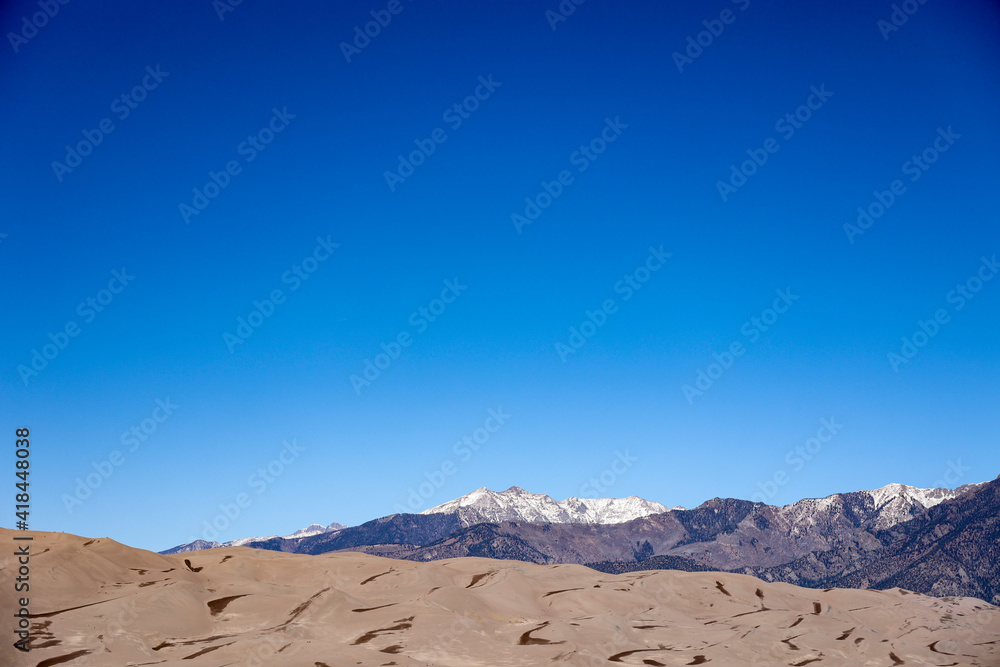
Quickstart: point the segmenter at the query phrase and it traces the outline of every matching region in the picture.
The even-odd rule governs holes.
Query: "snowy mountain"
[[[958,497],[982,484],[968,484],[952,490],[943,488],[925,489],[896,483],[892,483],[874,490],[860,492],[870,495],[879,513],[879,520],[875,525],[876,529],[886,528],[909,520],[924,513],[924,511],[945,501]]]
[[[937,488],[929,489],[915,487],[897,483],[891,483],[877,489],[835,494],[822,498],[807,498],[788,505],[775,508],[773,519],[788,528],[789,535],[798,535],[810,530],[819,523],[835,521],[849,514],[858,517],[864,517],[864,522],[871,530],[883,530],[925,514],[928,509],[948,500],[958,497],[982,485],[970,484],[953,489]]]
[[[172,554],[211,549],[218,548],[223,545],[214,541],[207,541],[199,539],[192,542],[188,543],[160,552],[163,554]]]
[[[214,541],[198,540],[171,548],[159,553],[166,554],[171,554],[225,547],[244,546],[253,546],[258,543],[274,539],[295,539],[336,532],[348,527],[342,524],[334,522],[325,527],[319,524],[313,524],[284,537],[272,536],[253,537],[241,538],[221,543]]]
[[[560,502],[547,495],[531,493],[515,485],[502,492],[494,492],[482,487],[464,496],[421,512],[421,514],[456,514],[463,525],[468,526],[480,523],[493,523],[505,521],[570,524],[615,524],[654,514],[670,511],[665,505],[635,497],[620,498],[583,499],[572,497]]]
[[[335,522],[325,527],[319,524],[312,524],[289,535],[283,536],[286,539],[293,539],[312,536],[342,530],[348,526]]]

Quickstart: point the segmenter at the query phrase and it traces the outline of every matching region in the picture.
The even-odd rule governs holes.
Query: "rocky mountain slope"
[[[871,539],[864,543],[833,551],[811,553],[794,561],[770,568],[738,568],[743,572],[755,574],[769,580],[777,580],[811,586],[842,586],[878,588],[903,587],[933,595],[970,595],[1000,605],[1000,479],[975,487],[974,491],[937,505],[910,521],[872,532]]]

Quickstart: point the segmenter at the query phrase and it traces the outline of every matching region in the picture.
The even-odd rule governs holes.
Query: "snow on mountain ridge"
[[[291,534],[284,536],[284,539],[296,539],[341,530],[348,526],[334,522],[327,526],[319,524],[312,524]]]
[[[872,527],[876,529],[885,529],[910,520],[924,513],[930,508],[940,503],[960,496],[980,484],[969,484],[952,489],[942,488],[925,489],[897,483],[891,483],[879,488],[849,493],[837,493],[821,498],[807,498],[776,508],[779,515],[783,517],[792,531],[805,530],[814,525],[823,514],[842,514],[848,498],[859,495],[870,497],[874,514]]]
[[[925,508],[929,508],[949,499],[962,495],[967,489],[963,487],[959,487],[953,490],[942,488],[920,488],[898,483],[891,483],[880,488],[864,492],[871,495],[877,506],[881,506],[889,502],[902,498],[918,503]],[[966,485],[970,487],[976,485]]]
[[[955,489],[937,488],[926,489],[895,483],[891,483],[877,489],[861,492],[868,494],[879,511],[880,518],[876,523],[877,528],[886,528],[910,520],[933,506],[962,495],[980,484],[971,484],[960,486]]]
[[[623,498],[602,498],[596,499],[571,497],[560,502],[544,494],[534,494],[515,485],[502,492],[493,492],[483,486],[463,496],[423,511],[419,514],[457,513],[465,526],[483,522],[516,521],[553,523],[573,523],[606,524],[622,523],[645,516],[670,511],[666,506],[634,496]]]
[[[954,489],[942,488],[921,488],[898,483],[891,483],[873,490],[864,490],[856,492],[869,495],[878,508],[894,501],[906,501],[919,504],[925,508],[932,507],[942,502],[962,495],[973,488],[986,483],[982,482],[963,485]],[[779,507],[789,507],[807,502],[824,506],[849,492],[839,492],[820,498],[805,498]]]
[[[324,526],[320,524],[312,524],[305,528],[298,530],[291,534],[284,536],[279,536],[283,539],[297,539],[330,532],[335,532],[346,527],[342,524],[334,522],[328,526]],[[240,538],[222,543],[218,546],[224,547],[243,546],[252,542],[262,541],[279,537],[275,535],[270,536],[264,536]]]

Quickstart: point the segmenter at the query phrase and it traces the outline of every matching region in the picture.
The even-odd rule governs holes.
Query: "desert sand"
[[[15,652],[10,634],[0,653],[0,664],[46,666],[203,665],[375,666],[626,665],[963,665],[1000,665],[1000,609],[971,598],[934,598],[901,590],[814,590],[727,573],[641,572],[610,576],[578,565],[544,565],[471,558],[416,563],[347,552],[316,556],[288,554],[237,547],[166,556],[125,546],[107,538],[91,539],[61,533],[17,532],[33,536],[31,570],[32,652]],[[14,557],[0,557],[0,612],[12,619]],[[12,545],[13,531],[0,530],[0,539]]]

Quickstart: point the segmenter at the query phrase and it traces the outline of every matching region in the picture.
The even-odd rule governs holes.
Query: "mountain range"
[[[904,588],[939,596],[973,596],[1000,605],[1000,478],[993,481],[947,489],[922,489],[900,484],[800,501],[780,507],[736,499],[714,498],[693,509],[673,508],[639,498],[556,500],[515,487],[498,493],[483,488],[418,514],[395,514],[352,527],[325,528],[313,526],[285,537],[246,538],[225,544],[287,552],[317,554],[335,551],[356,551],[399,559],[423,561],[469,556],[525,561],[543,564],[576,563],[609,573],[657,569],[730,571],[810,587]],[[216,544],[200,541],[173,548],[165,553],[213,548]]]
[[[201,540],[201,539],[166,550],[160,553],[166,555],[208,549],[236,546],[253,546],[254,543],[271,539],[278,539],[293,540],[337,531],[348,527],[342,524],[334,522],[326,526],[319,524],[312,524],[305,528],[296,531],[286,536],[279,538],[275,536],[265,537],[253,537],[243,538],[221,543],[214,541]]]

